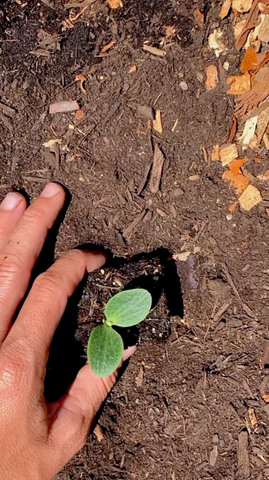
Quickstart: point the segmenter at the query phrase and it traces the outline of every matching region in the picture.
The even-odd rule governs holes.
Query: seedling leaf
[[[126,290],[121,292],[112,297],[108,302],[105,308],[106,323],[110,326],[114,325],[122,327],[129,327],[140,323],[148,314],[151,308],[152,300],[150,293],[144,289],[136,288],[138,289]]]
[[[87,353],[88,361],[93,371],[97,376],[104,377],[108,376],[114,372],[119,365],[121,361],[124,349],[123,345],[123,341],[120,335],[112,328],[104,324],[96,327],[92,331],[88,342]]]

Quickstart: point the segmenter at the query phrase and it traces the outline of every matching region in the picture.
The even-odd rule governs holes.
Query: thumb
[[[95,416],[108,394],[116,383],[119,367],[112,375],[103,378],[95,375],[91,369],[90,365],[86,364],[78,373],[76,378],[70,387],[66,395],[59,400],[48,405],[48,414],[52,421],[50,432],[50,438],[55,452],[61,445],[62,455],[64,458],[59,459],[59,467],[67,462],[84,444],[87,438],[90,428]],[[132,346],[124,351],[123,357],[123,361],[127,360],[136,350],[136,346]]]

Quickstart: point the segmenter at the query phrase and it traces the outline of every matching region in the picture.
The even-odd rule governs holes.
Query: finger
[[[94,270],[102,266],[106,260],[105,254],[100,252],[88,252],[80,250],[71,250],[58,259],[48,270],[37,277],[15,323],[9,333],[2,348],[2,353],[14,351],[29,359],[29,363],[35,366],[39,373],[40,378],[44,378],[48,351],[52,338],[65,310],[68,299],[72,294],[83,278],[85,274]]]
[[[40,195],[24,213],[17,226],[11,235],[10,239],[0,254],[0,346],[6,335],[11,325],[11,320],[27,290],[34,265],[42,248],[49,229],[51,228],[63,206],[65,201],[65,194],[63,189],[59,184],[49,183]]]
[[[27,207],[27,203],[25,198],[20,194],[16,192],[11,192],[6,195],[0,206],[0,253],[9,239],[11,234],[17,225],[24,212]]]
[[[91,369],[90,365],[88,364],[81,369],[66,395],[58,402],[49,405],[49,413],[54,415],[52,426],[50,432],[50,440],[52,444],[63,446],[62,453],[63,455],[62,462],[65,463],[82,447],[86,440],[89,430],[94,419],[103,402],[113,387],[116,381],[119,369],[108,377],[102,378],[95,375]],[[124,351],[123,361],[127,360],[135,351],[137,347],[133,346]]]

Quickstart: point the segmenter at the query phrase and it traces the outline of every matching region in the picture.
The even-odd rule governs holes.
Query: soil
[[[224,142],[229,136],[233,105],[226,91],[226,73],[222,66],[224,59],[230,61],[230,74],[237,69],[241,57],[233,48],[232,29],[229,19],[218,23],[219,2],[204,2],[200,7],[207,17],[203,29],[195,23],[192,3],[185,0],[125,0],[123,8],[112,10],[102,1],[95,3],[95,14],[89,9],[69,28],[62,26],[69,14],[62,2],[54,0],[19,2],[3,0],[0,7],[0,101],[15,110],[0,109],[1,196],[11,188],[24,190],[32,200],[50,178],[63,183],[73,196],[58,232],[55,254],[86,242],[101,245],[111,252],[107,267],[89,277],[76,293],[51,347],[45,394],[48,400],[60,395],[85,359],[85,347],[90,329],[101,320],[104,304],[112,294],[127,286],[145,285],[154,293],[155,307],[138,331],[130,332],[133,343],[139,337],[137,350],[105,404],[97,420],[105,437],[101,443],[92,432],[86,445],[57,476],[56,480],[205,479],[264,479],[269,477],[268,456],[269,413],[260,391],[269,364],[267,347],[269,306],[268,214],[263,204],[246,213],[238,209],[232,216],[227,210],[236,197],[222,180],[222,167],[216,162],[207,163],[203,150],[209,151],[216,142]],[[151,194],[147,177],[156,143],[165,157],[159,193]],[[220,25],[229,48],[227,54],[219,60],[207,48],[207,34]],[[77,121],[73,113],[50,115],[48,105],[61,100],[77,100],[86,116]],[[161,110],[163,134],[149,128],[148,119],[138,114],[137,108],[145,105]],[[204,89],[205,66],[216,63],[221,70],[220,83],[213,92]],[[142,49],[144,43],[167,50],[166,57],[154,56]],[[168,26],[175,26],[176,34],[161,47],[160,42]],[[38,44],[42,30],[50,34],[50,42],[45,49]],[[52,138],[61,142],[51,151],[42,144]],[[75,77],[78,73],[85,76],[85,95]],[[41,266],[48,265],[54,253],[50,249]],[[116,43],[101,56],[102,48],[112,40]],[[184,261],[178,254],[188,252]],[[134,64],[137,71],[128,73]],[[65,353],[68,340],[68,360]]]

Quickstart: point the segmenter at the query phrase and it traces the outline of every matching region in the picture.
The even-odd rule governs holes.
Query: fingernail
[[[40,197],[47,198],[51,198],[55,196],[60,192],[61,188],[57,183],[48,183],[43,190],[40,195]]]
[[[124,350],[122,359],[124,360],[122,361],[126,361],[129,358],[134,354],[136,350],[136,346],[134,345],[129,347],[125,350]]]
[[[9,193],[8,193],[2,202],[0,207],[1,209],[10,211],[14,209],[18,206],[22,199],[22,197],[15,193],[11,192]]]

